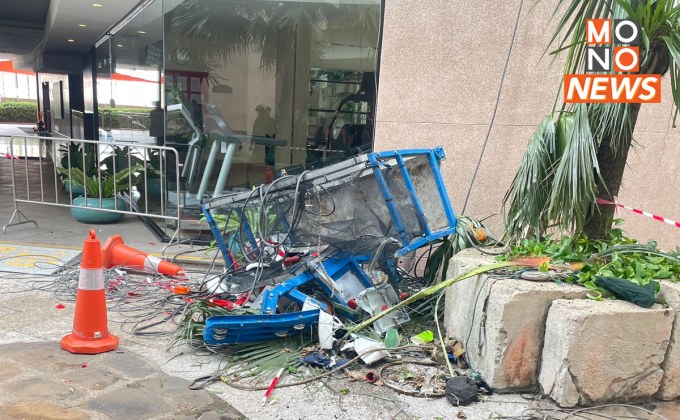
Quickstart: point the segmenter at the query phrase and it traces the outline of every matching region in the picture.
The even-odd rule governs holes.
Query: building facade
[[[92,42],[87,52],[68,61],[51,55],[23,62],[39,72],[39,104],[54,130],[71,137],[164,144],[176,147],[182,155],[191,144],[200,145],[205,155],[214,142],[222,142],[220,160],[232,153],[227,188],[247,188],[267,180],[271,172],[302,170],[362,150],[378,150],[443,145],[448,156],[442,167],[455,210],[486,221],[498,235],[502,229],[502,202],[537,124],[553,108],[561,78],[561,61],[547,54],[553,23],[549,20],[557,1],[528,2],[523,0],[491,1],[433,0],[419,1],[385,0],[282,1],[256,0],[152,0],[132,5]],[[635,133],[637,146],[630,159],[618,201],[673,218],[680,218],[675,191],[680,185],[680,135],[672,125],[672,100],[669,80],[664,80],[661,104],[643,106]],[[642,240],[656,238],[665,249],[680,245],[680,230],[634,214],[621,213],[626,231]],[[188,194],[212,193],[212,186],[201,192],[199,182],[187,183]],[[229,152],[230,142],[239,146]]]

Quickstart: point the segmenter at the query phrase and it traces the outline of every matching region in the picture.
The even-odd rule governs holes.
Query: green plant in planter
[[[59,151],[63,154],[60,161],[62,168],[77,168],[89,174],[95,173],[97,169],[96,154],[96,145],[91,143],[69,143],[68,146],[64,144],[60,146]]]
[[[110,223],[118,221],[124,217],[122,213],[98,211],[78,208],[85,207],[98,208],[112,210],[127,210],[127,203],[122,199],[117,199],[116,194],[124,192],[139,182],[138,172],[144,168],[138,163],[131,168],[125,168],[119,171],[114,175],[106,175],[100,171],[98,175],[86,176],[81,170],[71,167],[69,180],[73,186],[84,188],[87,197],[78,197],[73,200],[71,213],[77,221],[88,223]],[[57,168],[63,176],[69,176],[69,170],[64,168]]]
[[[161,182],[161,154],[159,150],[148,150],[147,153],[148,160],[146,163],[146,181],[145,190],[151,195],[159,195],[162,189]]]
[[[114,170],[118,173],[125,168],[139,166],[143,169],[143,160],[136,156],[130,153],[130,146],[122,147],[114,146],[113,153],[101,160],[101,164],[104,168],[104,173],[108,175],[112,174]]]
[[[241,221],[241,216],[240,211],[234,210],[226,214],[216,213],[213,217],[218,228],[222,233],[230,249],[237,257],[241,257],[243,253],[241,246],[244,243],[240,239],[243,227]],[[243,210],[243,216],[249,224],[251,231],[255,236],[259,236],[261,227],[261,216],[263,215],[258,208],[249,207]],[[264,229],[268,231],[274,228],[280,221],[275,214],[269,212],[265,212]],[[212,240],[206,251],[208,254],[214,250],[216,246],[216,241]],[[200,223],[207,223],[206,218],[202,217]]]
[[[84,194],[84,189],[71,183],[68,169],[78,169],[88,175],[94,174],[98,171],[97,160],[97,148],[95,144],[87,143],[82,144],[78,143],[70,143],[67,145],[64,144],[60,146],[59,150],[62,155],[60,162],[62,168],[58,168],[63,180],[65,189],[75,197]],[[59,169],[66,169],[65,173]]]
[[[73,185],[81,187],[86,191],[88,197],[99,198],[112,198],[117,193],[127,191],[130,187],[139,183],[139,177],[138,173],[143,170],[142,164],[136,164],[130,168],[125,168],[119,171],[113,176],[107,174],[101,170],[101,190],[99,180],[97,175],[87,176],[79,168],[70,168],[70,180]],[[69,170],[65,168],[58,168],[58,171],[64,176],[69,177]]]

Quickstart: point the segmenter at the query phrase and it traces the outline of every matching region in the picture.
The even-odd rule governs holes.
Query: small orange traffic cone
[[[81,266],[72,333],[64,337],[61,341],[61,348],[72,353],[81,354],[97,354],[117,349],[119,340],[115,335],[109,334],[107,324],[107,314],[104,278],[100,245],[94,230],[90,230],[88,239],[84,241]]]
[[[102,256],[104,267],[108,269],[119,266],[127,267],[140,270],[144,269],[153,270],[161,274],[172,276],[184,275],[184,270],[179,266],[157,257],[146,254],[125,244],[120,235],[113,235],[107,239],[102,249]]]

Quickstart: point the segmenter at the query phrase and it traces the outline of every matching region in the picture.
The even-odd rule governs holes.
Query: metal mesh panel
[[[225,214],[231,212],[233,218],[246,220],[256,239],[295,246],[302,245],[327,245],[353,253],[372,253],[388,238],[400,239],[393,220],[372,168],[364,155],[351,160],[300,175],[279,178],[274,183],[255,191],[216,199],[210,207],[214,209],[213,214]],[[411,197],[395,160],[390,159],[384,161],[379,167],[392,195],[392,201],[401,219],[409,242],[425,233],[419,222]],[[436,195],[441,206],[427,158],[421,156],[405,161],[408,171],[430,180],[418,181],[419,189],[423,190],[422,185],[432,184],[425,197]],[[442,211],[429,211],[428,222],[437,226],[446,225],[446,219]],[[236,232],[242,248],[247,248],[248,239],[246,233],[248,228],[241,225]]]

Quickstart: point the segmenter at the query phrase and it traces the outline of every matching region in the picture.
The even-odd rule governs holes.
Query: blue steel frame
[[[338,294],[333,292],[328,286],[305,267],[303,271],[291,279],[277,285],[273,288],[266,292],[262,302],[261,310],[261,314],[272,314],[276,312],[279,298],[284,295],[302,306],[307,299],[311,300],[311,302],[317,305],[323,310],[327,310],[327,305],[312,298],[296,289],[298,287],[312,280],[321,287],[328,297],[330,295],[333,301],[347,308],[347,302],[342,299]],[[367,255],[352,255],[344,253],[336,253],[324,261],[321,265],[330,278],[335,279],[339,278],[349,271],[352,271],[366,288],[371,287],[373,283],[359,264],[369,262],[373,259]]]
[[[212,215],[205,205],[201,203],[201,208],[204,215],[214,237],[217,245],[223,257],[224,262],[227,269],[231,269],[234,265],[234,262],[228,250],[223,238],[222,233],[216,223]]]
[[[445,158],[445,153],[442,147],[432,149],[413,149],[372,153],[368,154],[368,160],[373,169],[376,181],[385,201],[398,234],[401,240],[403,247],[396,252],[396,256],[403,256],[433,241],[455,233],[456,219],[439,167],[440,162]],[[422,205],[417,195],[412,181],[404,162],[404,157],[426,155],[435,181],[435,182],[449,225],[446,229],[435,232],[431,231],[424,214]],[[385,161],[392,159],[396,161],[414,207],[421,228],[425,233],[425,235],[411,242],[404,228],[403,220],[393,201],[392,194],[380,166],[389,166]]]
[[[394,254],[399,257],[407,254],[436,240],[454,233],[456,225],[456,217],[452,206],[440,171],[439,164],[445,157],[444,149],[440,146],[432,149],[412,149],[369,153],[367,157],[394,224],[403,247]],[[447,228],[434,232],[433,233],[424,214],[423,207],[416,193],[411,177],[405,164],[405,157],[426,156],[449,224]],[[389,165],[384,161],[395,160],[415,210],[421,230],[426,234],[412,241],[406,232],[401,215],[394,204],[391,190],[380,167]],[[232,267],[233,263],[221,234],[214,221],[209,208],[202,204],[201,208],[208,222],[227,267]],[[241,214],[244,232],[253,249],[257,249],[258,245],[254,235],[245,215]],[[281,219],[285,222],[285,218]]]
[[[301,306],[307,301],[316,305],[323,311],[328,310],[328,305],[305,294],[296,288],[313,280],[335,303],[339,304],[338,309],[344,312],[352,320],[353,315],[346,301],[308,270],[305,264],[300,264],[305,268],[294,277],[280,284],[265,292],[259,315],[223,316],[214,316],[207,319],[203,335],[205,343],[213,345],[252,342],[268,340],[287,335],[298,333],[307,327],[318,322],[319,309],[302,312],[277,314],[279,298],[284,295]],[[342,253],[335,253],[321,264],[330,278],[339,278],[351,270],[366,288],[373,286],[370,280],[359,264],[371,261],[370,256],[366,255],[359,256]]]
[[[439,164],[446,157],[442,147],[431,149],[417,149],[371,153],[367,157],[402,244],[402,248],[396,252],[396,256],[402,256],[438,239],[453,234],[456,226],[456,218],[441,175]],[[217,344],[256,341],[275,337],[275,329],[282,329],[290,333],[300,330],[296,327],[312,324],[317,321],[317,311],[300,312],[296,314],[276,314],[279,299],[284,295],[302,306],[308,299],[322,310],[327,310],[327,304],[319,301],[296,289],[312,280],[341,308],[349,308],[346,302],[302,263],[291,273],[294,277],[267,290],[262,302],[260,315],[211,317],[207,322],[204,337],[206,343]],[[405,163],[405,157],[426,156],[449,224],[445,229],[434,232],[430,228],[421,203]],[[402,217],[394,203],[392,194],[381,167],[390,166],[386,161],[395,161],[410,197],[421,229],[425,235],[411,241],[405,229]],[[337,279],[351,270],[367,288],[372,286],[372,282],[360,264],[372,261],[372,255],[354,255],[338,252],[326,259],[321,265],[331,279]],[[233,267],[233,261],[221,234],[208,208],[203,204],[202,208],[218,246],[228,267]],[[246,217],[241,214],[244,232],[255,250],[257,242]],[[214,338],[215,329],[222,329],[224,334],[235,329],[236,335],[230,334],[219,340]]]

